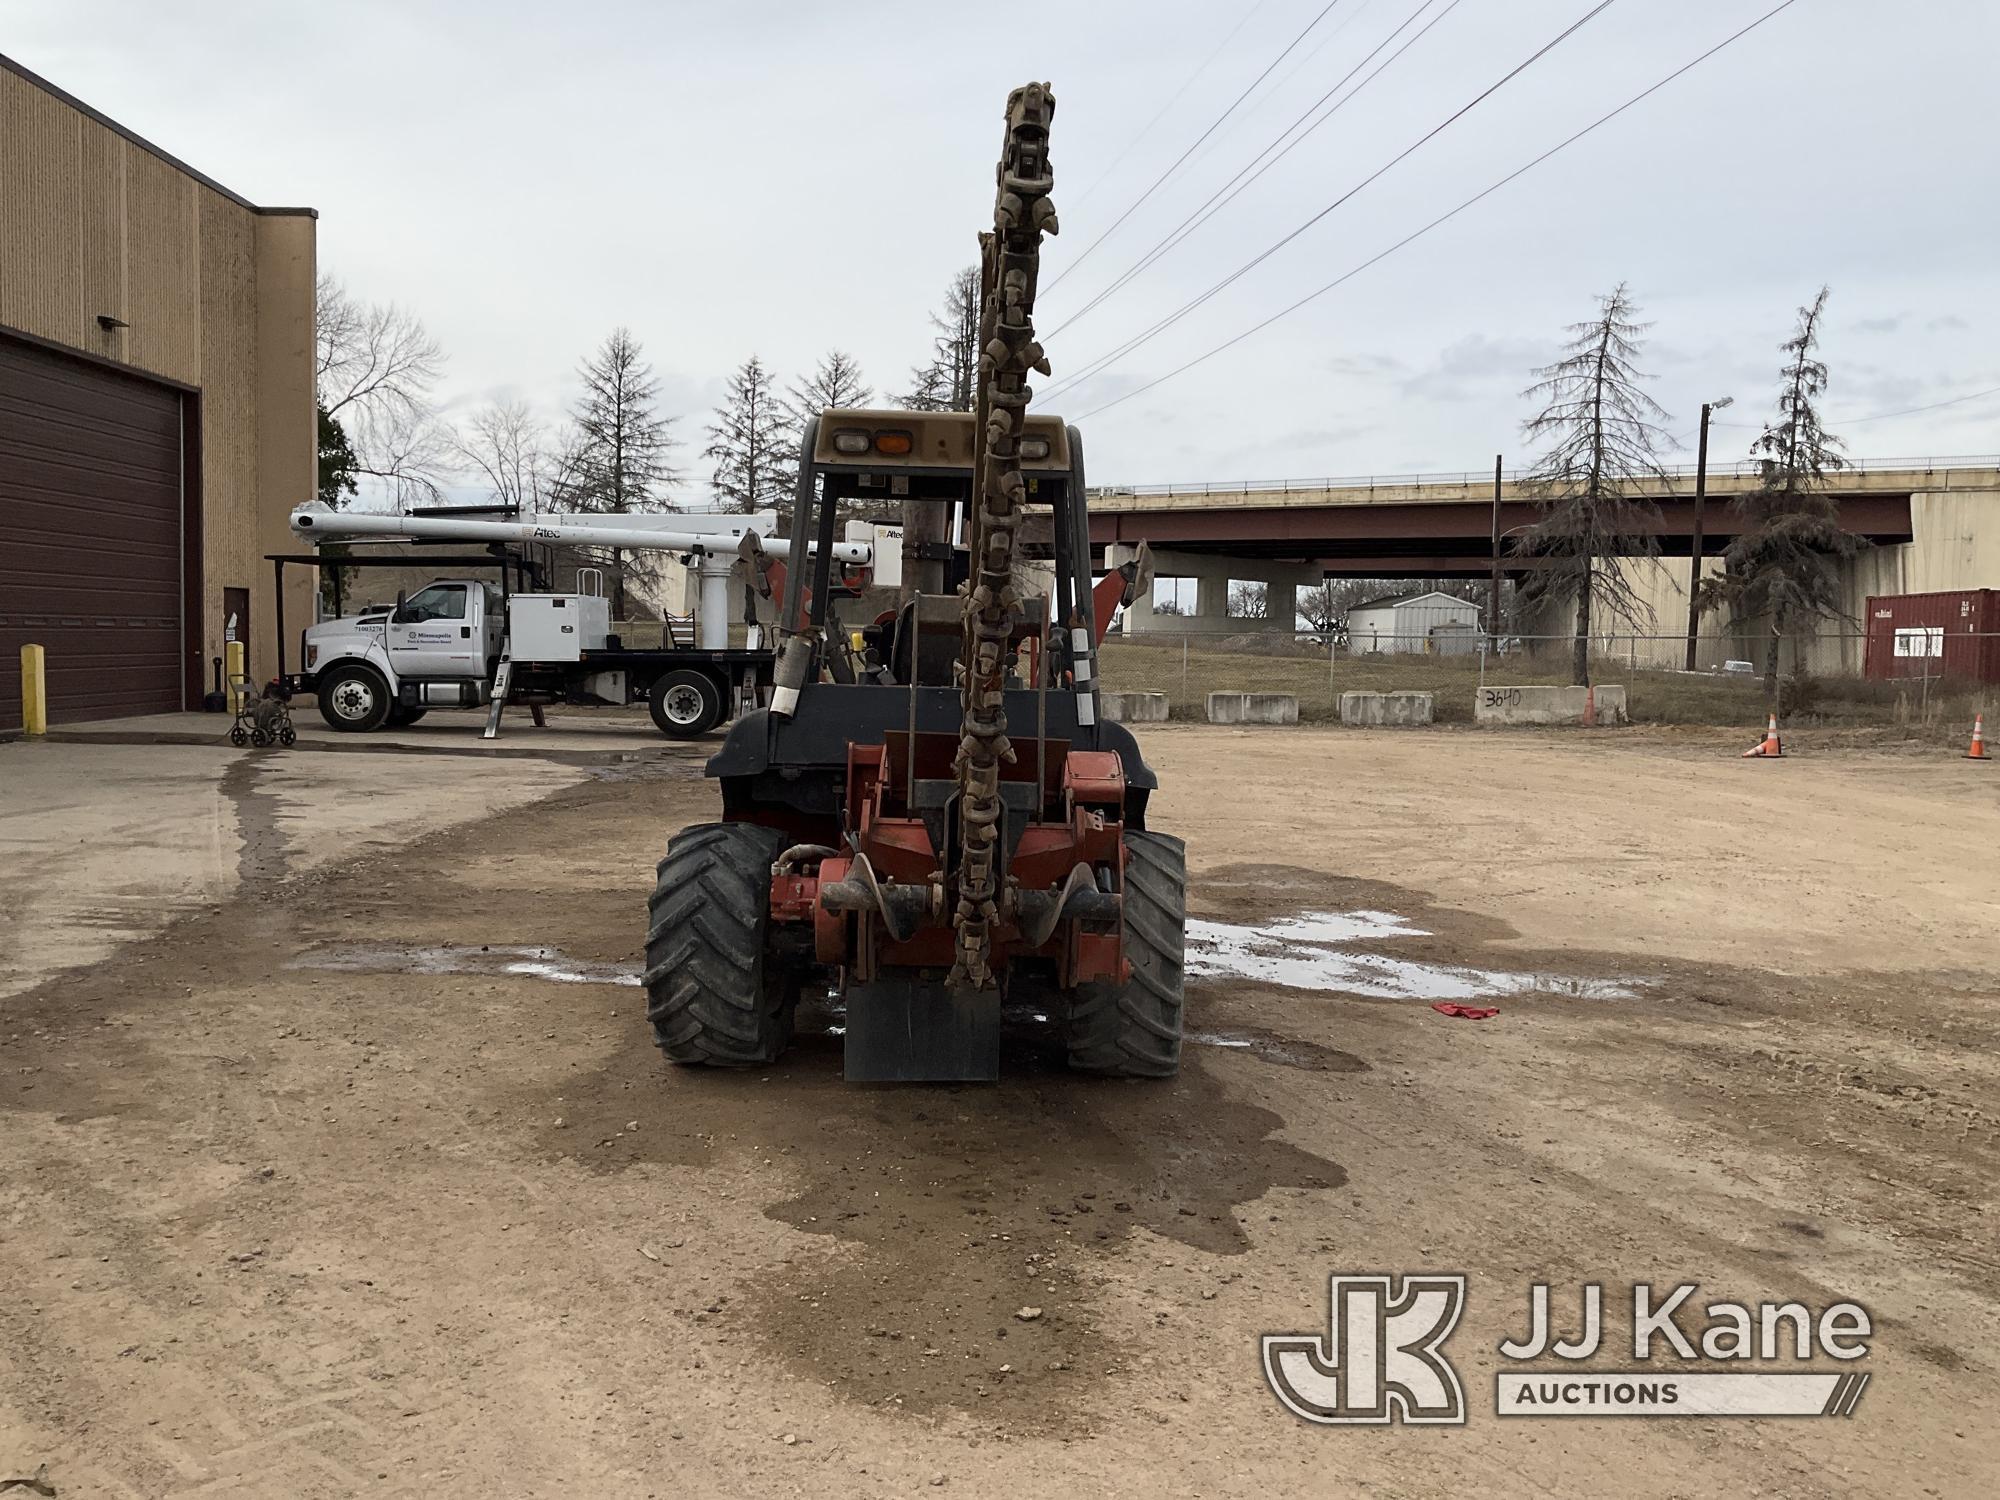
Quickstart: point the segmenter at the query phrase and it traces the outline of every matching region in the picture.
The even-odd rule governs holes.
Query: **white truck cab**
[[[440,579],[393,606],[371,605],[355,615],[318,623],[304,631],[302,686],[316,695],[323,719],[336,730],[359,732],[414,722],[431,706],[475,707],[488,702],[504,639],[506,608],[499,590],[477,580]]]
[[[324,720],[336,730],[359,732],[412,723],[432,706],[489,707],[486,736],[495,736],[505,704],[544,705],[647,705],[657,729],[669,738],[692,739],[769,698],[775,657],[754,622],[756,585],[773,563],[794,557],[794,540],[778,535],[775,511],[723,515],[542,513],[503,521],[454,515],[335,512],[316,502],[294,508],[290,523],[293,534],[310,541],[483,542],[497,558],[511,545],[678,553],[695,587],[696,642],[677,641],[669,629],[658,646],[627,646],[614,631],[599,569],[578,568],[576,593],[504,593],[472,579],[438,579],[413,596],[309,627],[303,634],[300,673],[284,675],[285,689],[315,693]],[[841,566],[832,591],[852,598],[851,570],[868,568],[877,543],[851,532],[830,546],[822,567]],[[731,589],[740,589],[744,603],[747,645],[731,645]],[[798,548],[800,565],[819,545]]]

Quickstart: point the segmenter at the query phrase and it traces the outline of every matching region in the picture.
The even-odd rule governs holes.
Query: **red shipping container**
[[[1871,679],[1942,678],[2000,683],[2000,589],[1970,590],[1868,597],[1865,675]]]

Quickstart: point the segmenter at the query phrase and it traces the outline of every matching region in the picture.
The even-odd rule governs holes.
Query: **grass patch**
[[[1474,692],[1481,683],[1479,657],[1337,655],[1330,664],[1324,652],[1285,639],[1246,650],[1169,640],[1107,640],[1100,649],[1102,683],[1107,690],[1165,692],[1175,720],[1205,722],[1207,694],[1217,691],[1286,693],[1297,697],[1302,722],[1338,721],[1338,694],[1350,691],[1427,691],[1433,693],[1435,718],[1442,723],[1472,723]],[[1971,683],[1932,683],[1927,699],[1918,685],[1847,677],[1816,677],[1803,684],[1786,722],[1801,725],[1893,729],[1938,742],[1968,737],[1974,711],[2000,706],[2000,689]],[[1767,708],[1760,677],[1661,671],[1604,659],[1592,668],[1597,681],[1625,685],[1632,719],[1654,724],[1760,727]],[[1488,666],[1486,685],[1561,685],[1571,681],[1567,656],[1514,657]]]

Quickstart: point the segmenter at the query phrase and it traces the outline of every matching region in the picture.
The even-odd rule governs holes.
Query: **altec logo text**
[[[1630,1288],[1630,1354],[1644,1369],[1577,1369],[1606,1349],[1603,1285],[1589,1282],[1577,1292],[1578,1321],[1567,1337],[1556,1333],[1548,1284],[1530,1287],[1526,1333],[1498,1345],[1503,1360],[1524,1364],[1553,1358],[1559,1364],[1500,1370],[1496,1377],[1495,1409],[1500,1416],[1851,1416],[1871,1377],[1860,1370],[1798,1370],[1796,1364],[1821,1356],[1848,1363],[1866,1356],[1873,1320],[1856,1302],[1837,1302],[1816,1313],[1799,1302],[1710,1302],[1696,1310],[1696,1284],[1657,1289],[1644,1282]],[[1265,1378],[1284,1407],[1314,1424],[1464,1424],[1467,1410],[1461,1379],[1443,1348],[1464,1313],[1468,1280],[1456,1274],[1355,1274],[1330,1277],[1327,1334],[1266,1335],[1261,1342]],[[1678,1365],[1698,1360],[1752,1364],[1741,1370],[1688,1370]]]

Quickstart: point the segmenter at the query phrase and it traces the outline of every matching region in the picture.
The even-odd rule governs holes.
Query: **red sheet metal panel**
[[[182,705],[183,572],[181,395],[173,389],[17,341],[0,340],[0,730],[20,727],[19,646],[31,642],[45,646],[51,723],[179,709]]]
[[[2000,590],[1981,589],[1869,597],[1866,608],[1867,638],[1865,658],[1866,676],[1877,679],[1940,678],[2000,683]]]

